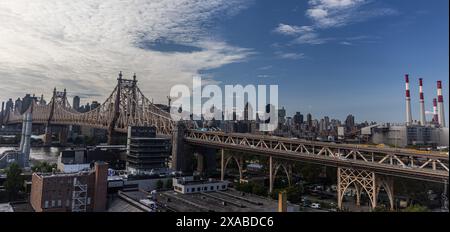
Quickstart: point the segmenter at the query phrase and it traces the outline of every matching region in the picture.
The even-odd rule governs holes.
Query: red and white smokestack
[[[438,116],[438,121],[441,127],[446,127],[445,118],[444,107],[444,103],[442,91],[442,81],[438,81],[437,84],[438,105],[438,112],[439,118]]]
[[[420,123],[422,126],[426,125],[425,105],[425,104],[423,88],[423,79],[421,78],[419,79],[419,83],[420,101]]]
[[[435,97],[433,100],[433,122],[434,124],[438,124],[438,117],[437,104],[437,100]]]
[[[411,125],[412,123],[411,103],[410,89],[409,80],[409,75],[407,74],[405,75],[406,91],[406,123],[407,125]]]

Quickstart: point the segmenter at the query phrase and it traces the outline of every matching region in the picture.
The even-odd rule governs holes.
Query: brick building
[[[33,208],[37,212],[96,212],[106,210],[107,190],[107,180],[108,164],[103,162],[96,162],[92,170],[68,174],[62,173],[51,173],[47,174],[39,173],[33,173],[32,178],[32,184],[30,198],[30,202]]]

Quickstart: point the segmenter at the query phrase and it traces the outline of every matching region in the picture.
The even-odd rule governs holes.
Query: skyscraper
[[[309,112],[307,115],[307,123],[308,127],[310,127],[311,129],[312,125],[312,116]]]
[[[80,97],[78,96],[74,96],[73,99],[73,104],[72,104],[74,109],[77,111],[79,111],[80,107]]]
[[[345,125],[346,131],[350,131],[354,128],[355,124],[355,119],[353,115],[348,115],[345,121]]]

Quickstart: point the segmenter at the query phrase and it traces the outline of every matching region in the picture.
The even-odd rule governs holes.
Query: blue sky
[[[214,82],[222,84],[279,84],[280,105],[286,107],[290,116],[297,111],[310,113],[316,118],[327,116],[343,120],[349,114],[355,115],[357,121],[404,122],[404,74],[409,73],[411,77],[413,117],[418,120],[418,77],[424,78],[427,111],[432,111],[432,99],[436,94],[436,80],[443,80],[446,106],[449,100],[448,90],[449,62],[448,0],[282,0],[136,0],[127,2],[120,0],[81,0],[62,3],[58,0],[1,0],[0,8],[0,100],[21,97],[26,93],[44,94],[48,98],[53,88],[67,88],[69,96],[80,95],[83,102],[106,99],[114,87],[117,73],[121,70],[128,79],[136,71],[141,90],[156,102],[164,103],[171,87],[177,84],[191,85],[193,75],[200,74]]]
[[[224,24],[218,31],[229,43],[254,48],[258,53],[246,62],[227,65],[212,71],[217,79],[227,84],[244,81],[248,84],[257,82],[278,84],[280,89],[280,105],[287,107],[289,115],[297,111],[304,113],[310,112],[317,117],[327,115],[344,120],[347,114],[354,114],[358,121],[362,120],[392,122],[402,122],[404,118],[404,74],[409,73],[412,77],[411,81],[413,113],[418,120],[418,77],[425,78],[425,93],[427,111],[432,109],[432,99],[436,94],[436,80],[444,80],[444,86],[448,86],[449,67],[448,69],[448,0],[418,1],[390,0],[368,3],[357,10],[372,11],[383,9],[391,9],[391,13],[361,20],[350,18],[345,25],[321,29],[317,30],[321,37],[330,39],[322,44],[300,44],[288,45],[294,38],[273,31],[280,24],[300,26],[308,26],[315,23],[304,14],[309,7],[308,1],[283,1],[283,4],[277,4],[273,1],[259,1]],[[298,54],[302,57],[280,58],[280,54]],[[445,100],[448,101],[448,89],[444,89]]]

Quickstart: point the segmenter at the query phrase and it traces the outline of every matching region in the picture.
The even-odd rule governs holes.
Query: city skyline
[[[124,8],[121,2],[102,3],[94,1],[89,4],[83,1],[66,5],[60,5],[52,1],[35,2],[29,5],[21,1],[7,1],[0,3],[2,35],[0,49],[3,55],[0,60],[3,65],[0,69],[2,80],[0,98],[4,101],[21,97],[26,93],[44,94],[48,98],[54,86],[67,89],[70,96],[79,95],[87,100],[103,101],[113,85],[118,71],[122,70],[128,79],[136,71],[143,91],[154,98],[155,102],[166,103],[165,97],[173,84],[188,83],[192,75],[198,74],[209,78],[210,82],[224,84],[242,84],[275,83],[280,86],[280,107],[285,106],[290,116],[298,112],[313,114],[315,118],[322,118],[326,115],[342,120],[349,114],[354,114],[358,121],[404,122],[404,90],[403,75],[408,72],[411,76],[411,86],[413,119],[418,120],[419,116],[418,78],[424,78],[426,111],[432,111],[432,100],[436,94],[436,80],[442,80],[444,87],[444,100],[448,102],[448,1],[437,1],[430,3],[420,2],[351,0],[347,1],[318,1],[290,2],[280,6],[267,2],[243,1],[186,2],[178,3],[141,1],[140,7],[132,4]],[[50,12],[51,7],[59,7],[63,13]],[[31,6],[39,10],[29,12]],[[133,19],[125,18],[130,15],[136,15]],[[156,11],[162,17],[154,17]],[[171,25],[169,31],[165,25]]]

